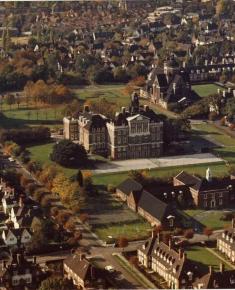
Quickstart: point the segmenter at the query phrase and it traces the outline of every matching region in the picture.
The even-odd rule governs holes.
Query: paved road
[[[118,282],[119,288],[126,289],[140,289],[144,287],[138,283],[124,268],[122,268],[112,255],[115,252],[119,253],[123,250],[119,248],[108,247],[104,247],[101,242],[97,237],[81,224],[81,228],[83,226],[82,240],[80,241],[80,245],[86,249],[89,255],[99,266],[103,268],[108,265],[112,265],[119,274],[116,283]],[[128,246],[125,250],[136,250],[140,243],[133,243]]]
[[[219,162],[223,161],[223,160],[210,153],[201,153],[203,154],[198,154],[184,155],[164,157],[159,158],[145,159],[139,159],[123,161],[110,161],[106,163],[101,163],[97,165],[97,169],[93,170],[93,174],[97,174],[117,172],[128,171],[132,170],[145,169],[150,169],[164,167],[177,166],[195,164],[212,163]]]

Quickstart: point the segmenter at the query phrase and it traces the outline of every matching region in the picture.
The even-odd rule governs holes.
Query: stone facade
[[[139,104],[139,96],[135,93],[133,93],[131,101],[130,109],[122,108],[121,112],[118,112],[113,120],[109,120],[104,116],[100,114],[94,114],[86,107],[83,113],[79,114],[78,118],[64,118],[64,138],[76,141],[83,145],[88,152],[108,156],[114,160],[119,160],[143,158],[151,158],[160,156],[162,154],[163,138],[163,123],[153,111],[147,106],[141,107]]]

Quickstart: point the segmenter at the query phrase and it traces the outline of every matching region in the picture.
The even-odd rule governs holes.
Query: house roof
[[[81,258],[78,254],[75,254],[70,256],[64,260],[64,264],[69,268],[72,270],[71,271],[81,278],[84,282],[84,280],[88,280],[91,278],[92,272],[94,269],[94,268],[89,261],[85,258]]]
[[[235,287],[235,270],[223,270],[225,271],[216,272],[212,271],[206,274],[199,279],[196,279],[196,280],[193,284],[194,287],[202,286],[199,288],[204,289],[234,289]]]
[[[159,221],[162,222],[168,213],[169,209],[170,211],[169,205],[168,205],[159,199],[154,196],[150,193],[144,190],[141,195],[139,200],[138,207],[149,213],[150,215]]]
[[[117,186],[117,189],[121,191],[125,194],[128,195],[132,192],[135,192],[142,191],[143,187],[142,185],[133,179],[129,178],[128,178],[122,182],[122,183]]]
[[[181,171],[179,174],[174,177],[176,179],[183,183],[185,185],[194,185],[200,182],[201,180],[201,179],[184,171]]]

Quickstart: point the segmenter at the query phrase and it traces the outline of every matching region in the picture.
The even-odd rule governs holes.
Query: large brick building
[[[208,209],[223,208],[233,207],[235,203],[235,180],[231,177],[225,177],[220,179],[216,178],[213,178],[209,167],[206,172],[206,178],[200,178],[196,176],[187,173],[183,171],[173,178],[173,182],[174,186],[180,186],[185,185],[189,187],[194,203],[194,205],[200,208]]]
[[[104,155],[116,160],[121,159],[130,159],[157,157],[162,154],[163,136],[163,123],[159,118],[157,114],[147,106],[142,107],[139,103],[139,98],[136,92],[131,97],[131,103],[129,109],[123,107],[121,112],[117,112],[115,118],[111,120],[100,114],[95,114],[89,111],[89,107],[85,107],[84,112],[80,113],[77,118],[64,117],[64,138],[76,141],[83,145],[88,152]]]

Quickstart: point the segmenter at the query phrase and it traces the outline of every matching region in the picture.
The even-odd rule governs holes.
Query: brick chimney
[[[220,266],[220,272],[223,273],[225,268],[223,263],[221,261]]]

